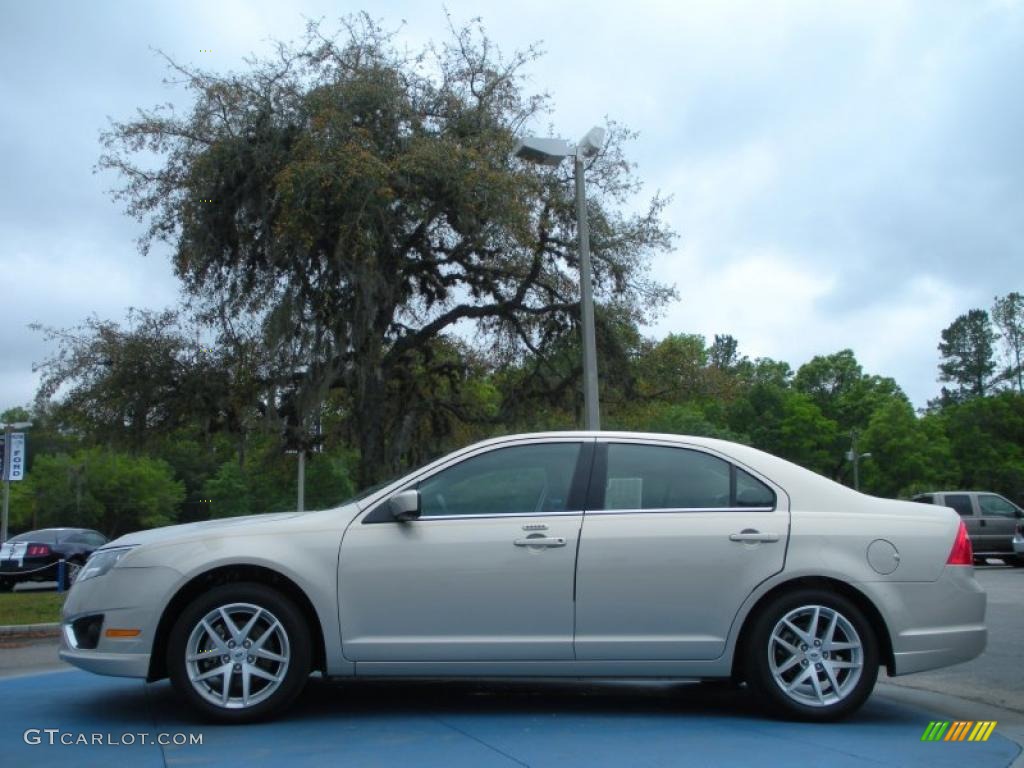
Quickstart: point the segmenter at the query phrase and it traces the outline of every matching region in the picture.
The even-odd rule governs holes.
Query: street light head
[[[604,128],[600,127],[594,127],[582,138],[578,146],[579,153],[584,157],[593,157],[602,149],[605,141],[606,132]]]
[[[518,143],[514,152],[515,156],[531,162],[547,166],[556,166],[566,157],[572,154],[572,148],[566,141],[551,138],[525,137]]]

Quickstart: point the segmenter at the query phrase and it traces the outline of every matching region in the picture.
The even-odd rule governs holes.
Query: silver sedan
[[[775,713],[812,720],[836,719],[857,709],[872,692],[880,665],[897,675],[959,663],[979,655],[986,645],[985,594],[974,579],[971,543],[957,514],[948,508],[868,497],[751,447],[705,438],[614,432],[566,432],[503,437],[467,447],[334,509],[200,522],[128,534],[94,553],[64,603],[62,659],[95,673],[155,679],[169,677],[181,697],[207,718],[236,723],[266,717],[292,703],[314,670],[331,677],[468,677],[727,678],[746,681]]]

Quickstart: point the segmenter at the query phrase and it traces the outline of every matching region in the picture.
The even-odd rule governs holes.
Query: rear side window
[[[715,456],[689,449],[646,445],[612,443],[607,446],[607,472],[604,493],[603,510],[708,509],[738,507],[775,507],[775,494],[769,487],[748,473]]]
[[[945,506],[951,507],[961,516],[973,516],[973,511],[970,498],[967,494],[948,494],[944,496]]]
[[[704,508],[727,507],[730,502],[730,465],[722,459],[691,450],[656,446],[625,444],[609,444],[608,449],[608,466],[604,510]]]
[[[735,507],[774,507],[776,500],[774,491],[742,469],[736,468],[736,488]]]

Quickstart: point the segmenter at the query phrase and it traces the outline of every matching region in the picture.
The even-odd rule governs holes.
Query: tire
[[[1008,558],[1004,561],[1008,564],[1016,568],[1024,568],[1024,555],[1017,555],[1014,557]]]
[[[0,593],[5,593],[12,592],[16,583],[12,580],[4,579],[0,579]]]
[[[876,633],[859,608],[843,596],[819,589],[804,589],[780,595],[771,601],[756,617],[744,645],[744,665],[749,683],[770,713],[807,721],[828,721],[845,717],[860,707],[873,690],[878,675],[879,655]],[[836,625],[830,641],[842,647],[830,646],[828,637],[834,616]],[[812,634],[814,617],[817,616],[817,630]],[[802,634],[795,633],[791,627],[799,629]]]
[[[301,612],[289,598],[265,584],[240,582],[216,587],[202,594],[187,606],[173,626],[168,642],[167,668],[171,682],[177,693],[207,720],[231,724],[257,721],[283,712],[302,691],[309,676],[312,656],[310,630]],[[234,626],[233,634],[228,628],[225,613]],[[249,688],[247,701],[245,686],[247,676]]]

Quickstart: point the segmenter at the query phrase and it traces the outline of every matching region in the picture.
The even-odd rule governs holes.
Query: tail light
[[[960,519],[957,534],[947,561],[947,565],[973,565],[973,549],[971,541],[968,535],[965,523]]]
[[[51,551],[50,546],[43,544],[29,544],[26,551],[26,556],[33,557],[50,555]]]

